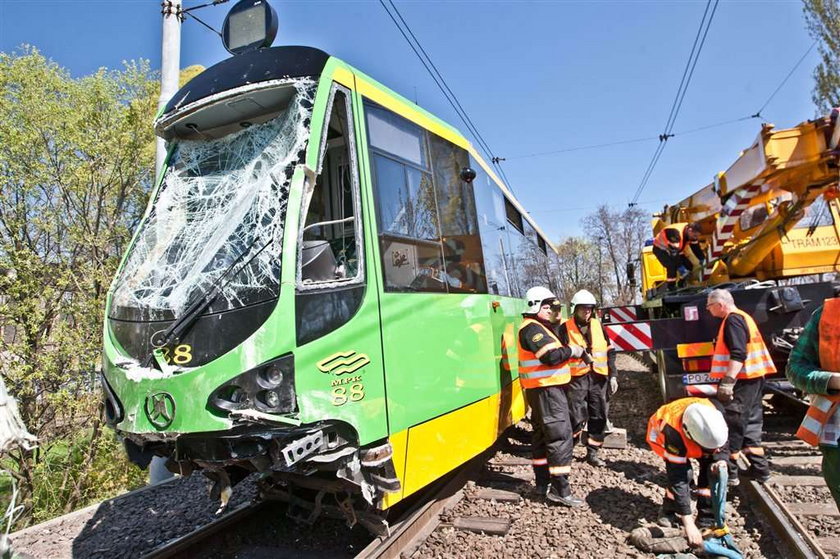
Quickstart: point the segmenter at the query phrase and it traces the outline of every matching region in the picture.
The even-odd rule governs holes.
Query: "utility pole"
[[[602,249],[601,242],[603,239],[602,235],[597,238],[598,264],[598,280],[599,300],[599,304],[603,306],[604,305],[603,288],[602,265]]]
[[[182,8],[182,0],[165,0],[161,2],[162,24],[161,79],[160,95],[158,101],[158,110],[167,104],[178,90],[180,71],[180,55]],[[171,478],[173,474],[165,467],[166,458],[154,456],[149,466],[149,484],[156,484]],[[157,136],[156,141],[155,168],[155,181],[159,180],[166,156],[166,148],[165,141]]]
[[[164,0],[161,4],[162,22],[161,81],[160,95],[158,101],[158,109],[162,108],[174,95],[179,88],[180,62],[181,24],[183,16],[181,0]],[[156,141],[155,174],[155,179],[159,178],[166,155],[166,148],[164,140],[158,137]]]

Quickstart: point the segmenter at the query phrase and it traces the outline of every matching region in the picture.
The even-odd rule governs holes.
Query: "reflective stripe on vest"
[[[661,249],[669,251],[674,250],[681,252],[685,249],[685,238],[684,234],[687,223],[676,223],[678,224],[669,225],[663,228],[654,239],[653,245]],[[666,232],[670,230],[678,232],[680,240],[678,244],[674,244],[667,239]]]
[[[608,375],[608,365],[607,356],[608,344],[604,335],[603,329],[597,318],[590,319],[590,330],[592,342],[591,355],[593,361],[591,365],[585,364],[581,358],[573,358],[568,361],[570,367],[572,376],[581,376],[586,374],[591,370],[602,375]],[[568,333],[570,344],[580,346],[586,348],[588,345],[584,336],[580,331],[575,321],[574,316],[565,322],[566,329]]]
[[[521,339],[517,336],[519,356],[519,372],[520,384],[525,389],[567,384],[571,378],[570,369],[567,361],[554,365],[546,365],[540,361],[540,357],[552,349],[563,347],[553,332],[534,319],[526,318],[520,326],[519,331],[531,323],[538,325],[552,341],[539,349],[536,353],[528,350],[522,346]]]
[[[776,372],[776,368],[768,351],[761,335],[752,317],[739,309],[735,309],[724,318],[720,325],[714,350],[710,373],[710,378],[722,378],[729,369],[730,361],[730,353],[724,339],[724,331],[727,318],[732,314],[736,314],[742,317],[747,325],[749,337],[746,346],[746,357],[742,367],[735,378],[742,379],[752,379]]]
[[[691,404],[698,403],[714,408],[713,404],[706,398],[689,397],[676,400],[659,408],[649,419],[646,440],[648,444],[657,455],[674,464],[686,464],[689,458],[699,458],[704,455],[704,450],[696,443],[684,435],[682,427],[682,417],[685,410]],[[679,433],[686,450],[684,455],[677,454],[666,448],[665,434],[664,430],[666,426],[670,426]]]
[[[811,404],[796,434],[798,438],[813,446],[823,445],[837,447],[838,443],[840,417],[837,412],[840,402],[840,395],[812,395]],[[819,347],[820,369],[830,371],[840,371],[840,298],[825,300],[819,326]]]

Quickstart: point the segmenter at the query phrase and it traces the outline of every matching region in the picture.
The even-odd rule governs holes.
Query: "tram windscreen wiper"
[[[183,336],[195,323],[199,317],[222,292],[232,279],[239,274],[234,274],[222,283],[231,271],[235,268],[254,245],[257,240],[256,237],[253,242],[244,249],[240,254],[209,288],[200,294],[187,308],[181,316],[177,318],[162,334],[162,341],[151,350],[144,364],[149,369],[155,362],[155,351],[166,346],[175,341],[180,341]],[[242,265],[240,272],[248,265],[266,248],[272,243],[271,238]]]

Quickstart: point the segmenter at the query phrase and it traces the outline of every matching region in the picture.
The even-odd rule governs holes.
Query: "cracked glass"
[[[315,83],[308,79],[296,79],[282,86],[296,89],[288,105],[269,121],[253,125],[218,139],[180,141],[175,147],[162,185],[114,286],[113,306],[139,309],[147,319],[166,319],[181,315],[194,301],[208,291],[218,289],[218,294],[207,312],[219,312],[276,298],[279,294],[282,242],[291,177],[297,164],[301,163],[307,145]]]

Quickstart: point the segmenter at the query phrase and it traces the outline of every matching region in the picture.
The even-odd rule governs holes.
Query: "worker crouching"
[[[558,337],[564,344],[585,347],[586,351],[581,357],[570,359],[569,364],[572,377],[568,389],[570,413],[574,440],[578,440],[585,425],[587,429],[587,461],[594,466],[602,467],[606,463],[599,454],[604,441],[607,422],[608,395],[614,394],[618,387],[615,364],[615,351],[608,339],[599,320],[593,316],[597,304],[594,295],[586,290],[579,290],[571,300],[573,316],[558,327]]]
[[[518,333],[519,377],[531,410],[531,421],[533,426],[532,445],[532,459],[538,495],[544,495],[549,502],[570,507],[580,507],[585,503],[572,495],[569,479],[573,453],[572,430],[566,391],[571,378],[569,359],[582,356],[583,348],[579,346],[568,347],[563,345],[554,333],[552,319],[556,314],[552,307],[558,303],[553,293],[545,287],[533,287],[526,293],[527,307]]]
[[[719,402],[703,398],[683,398],[662,406],[649,418],[646,440],[653,451],[665,460],[667,483],[659,524],[668,527],[681,524],[690,545],[696,547],[702,545],[703,540],[698,524],[702,527],[715,524],[711,498],[711,477],[727,467],[728,452],[727,448],[728,428],[722,412],[723,408]],[[698,521],[694,520],[691,505],[691,489],[693,481],[693,473],[690,459],[698,459],[700,468],[696,492],[698,500]]]

